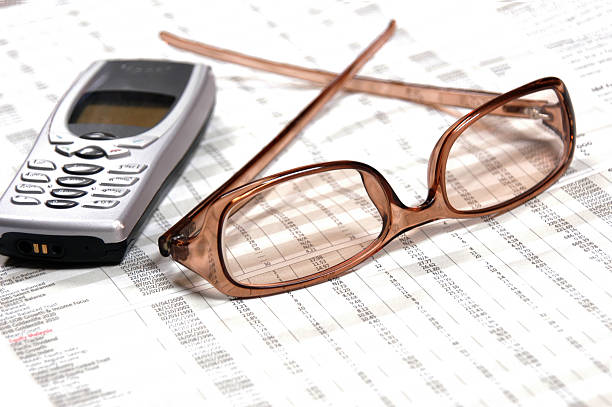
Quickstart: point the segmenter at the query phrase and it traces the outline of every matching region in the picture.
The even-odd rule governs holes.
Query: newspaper
[[[612,65],[612,8],[606,1],[421,3],[417,6],[386,2],[293,3],[230,1],[217,5],[184,1],[140,0],[128,2],[68,1],[0,4],[0,138],[0,185],[5,189],[21,165],[45,120],[76,75],[94,60],[117,58],[159,58],[206,63],[212,67],[218,87],[214,117],[193,158],[120,264],[93,268],[42,269],[14,259],[0,258],[0,354],[1,405],[43,405],[367,405],[612,405],[612,136],[612,83],[609,76]],[[365,75],[416,83],[504,92],[540,77],[559,76],[567,84],[574,104],[578,129],[576,154],[568,173],[544,194],[497,218],[441,221],[407,232],[346,276],[305,289],[274,296],[244,300],[226,298],[196,274],[158,253],[157,238],[245,162],[319,93],[318,85],[203,58],[173,49],[158,39],[160,29],[263,58],[339,72],[393,19],[398,21],[397,33],[360,72]],[[456,112],[362,94],[341,93],[264,173],[270,174],[305,164],[341,159],[362,161],[380,170],[406,205],[418,205],[426,196],[426,168],[431,149],[444,130],[458,118]]]

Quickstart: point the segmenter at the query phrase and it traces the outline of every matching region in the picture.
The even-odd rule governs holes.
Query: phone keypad
[[[15,185],[16,194],[11,198],[11,202],[16,205],[39,205],[42,201],[48,208],[59,209],[68,209],[79,206],[79,199],[89,194],[93,197],[98,198],[81,204],[83,208],[100,209],[110,209],[115,207],[120,203],[119,199],[131,192],[127,187],[134,185],[140,180],[134,175],[143,173],[149,166],[135,162],[119,164],[108,169],[108,174],[114,174],[100,183],[102,188],[91,188],[91,192],[84,189],[95,184],[97,179],[83,176],[96,174],[105,170],[104,166],[83,162],[68,163],[61,166],[61,171],[70,175],[56,177],[56,188],[51,187],[51,177],[44,172],[56,171],[58,167],[52,160],[42,159],[32,159],[27,162],[27,168],[34,171],[28,171],[21,174],[22,183]],[[100,155],[100,150],[106,157],[129,155],[129,151],[125,148],[116,146],[107,151],[94,146],[77,149],[70,145],[57,143],[56,150],[67,156],[78,155],[76,156],[90,155],[93,159]],[[38,199],[31,195],[42,195],[48,193],[52,199]],[[47,189],[43,184],[48,183]]]

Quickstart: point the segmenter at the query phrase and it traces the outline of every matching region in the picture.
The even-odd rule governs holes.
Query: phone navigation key
[[[75,153],[78,157],[86,159],[97,159],[105,156],[106,154],[104,150],[100,147],[96,146],[89,146],[76,151]]]

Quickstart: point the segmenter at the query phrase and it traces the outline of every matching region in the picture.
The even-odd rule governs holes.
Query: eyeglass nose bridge
[[[385,243],[406,232],[434,221],[449,217],[448,210],[440,193],[435,193],[432,198],[427,200],[418,206],[414,207],[409,207],[402,204],[399,200],[390,203],[390,215],[388,232],[384,238]]]
[[[415,228],[437,220],[453,216],[443,195],[444,191],[439,186],[439,176],[432,180],[428,196],[422,204],[414,207],[410,207],[403,204],[390,185],[384,177],[374,169],[363,163],[351,163],[360,171],[363,184],[372,202],[375,206],[383,219],[383,227],[379,239],[383,245],[403,233]]]

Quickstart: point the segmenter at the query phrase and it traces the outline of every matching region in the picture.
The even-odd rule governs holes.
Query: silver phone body
[[[163,67],[173,63],[166,61],[129,60],[125,61],[96,61],[79,76],[58,104],[44,126],[26,160],[0,200],[0,253],[20,257],[71,262],[113,262],[119,260],[124,254],[101,255],[100,248],[81,247],[76,251],[67,246],[77,243],[79,237],[92,237],[116,251],[124,251],[137,225],[164,184],[170,181],[170,177],[203,131],[213,109],[215,98],[214,78],[209,67],[198,64],[190,64],[193,68],[183,90],[163,119],[152,128],[134,136],[105,140],[82,139],[70,131],[68,123],[76,103],[99,79],[101,70],[110,62],[124,64],[132,74],[139,69],[155,69],[156,63]],[[65,200],[77,202],[71,207],[48,207],[49,203],[64,200],[51,195],[59,189],[75,189],[86,193],[82,197]],[[73,176],[63,169],[72,163],[71,169],[91,169],[91,165],[104,167],[99,173]],[[59,180],[72,186],[76,181],[64,177],[94,179],[90,185],[73,188],[58,185]],[[80,157],[75,154],[99,153],[101,148],[106,156],[94,159]],[[36,169],[46,160],[53,163],[55,169]],[[33,245],[31,253],[27,247],[29,243]]]

